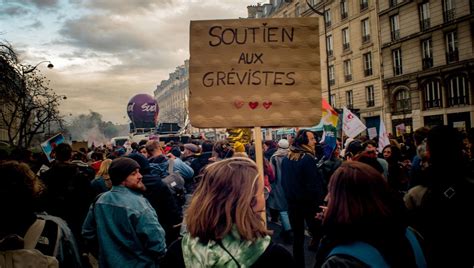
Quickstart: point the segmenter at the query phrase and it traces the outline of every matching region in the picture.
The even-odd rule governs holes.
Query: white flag
[[[388,145],[390,144],[389,138],[382,118],[381,117],[379,131],[378,147],[378,151],[381,152],[382,152],[383,148]]]
[[[355,137],[359,134],[366,129],[366,127],[358,117],[345,107],[343,109],[343,131],[348,137],[353,138]]]

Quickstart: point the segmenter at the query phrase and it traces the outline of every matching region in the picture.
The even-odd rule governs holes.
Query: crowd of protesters
[[[264,141],[262,156],[256,156],[254,144],[230,143],[224,140],[214,142],[198,140],[186,144],[174,143],[163,144],[156,140],[147,140],[120,147],[102,146],[74,151],[69,144],[63,143],[56,146],[53,153],[54,162],[49,163],[44,155],[26,150],[13,150],[9,154],[0,151],[0,170],[2,186],[0,190],[2,217],[0,224],[0,251],[26,248],[26,242],[15,238],[25,237],[40,220],[44,226],[33,247],[46,255],[55,257],[60,267],[88,267],[96,260],[101,267],[305,267],[305,249],[316,252],[315,267],[474,267],[474,231],[474,172],[471,149],[472,137],[447,126],[437,126],[430,129],[423,127],[399,140],[391,139],[389,144],[380,149],[377,141],[364,138],[339,140],[329,156],[323,153],[329,145],[319,142],[318,133],[301,129],[294,138]],[[282,242],[293,247],[292,253],[272,241],[272,232],[267,229],[266,220],[280,225]],[[260,180],[255,157],[263,157],[264,175]],[[306,235],[312,236],[308,247],[304,249]]]

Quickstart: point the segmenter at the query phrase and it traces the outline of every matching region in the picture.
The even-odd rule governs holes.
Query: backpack
[[[174,172],[173,168],[174,166],[174,160],[169,158],[168,163],[168,174],[166,177],[162,178],[162,180],[169,188],[171,192],[176,199],[178,203],[179,207],[180,206],[184,205],[185,201],[185,181],[183,177],[177,172]]]
[[[47,241],[54,243],[53,248],[54,248],[52,256],[47,256],[37,249],[38,243],[41,240],[48,240],[48,237],[41,236],[45,228],[46,220],[42,219],[37,219],[30,227],[23,238],[17,235],[11,235],[3,238],[0,242],[0,267],[4,268],[27,267],[43,267],[54,268],[59,267],[58,260],[54,257],[57,253],[59,243],[57,243],[60,236],[59,230],[59,226],[57,226],[57,232],[56,241]],[[20,245],[16,247],[12,247],[13,244]]]
[[[388,268],[390,267],[377,249],[371,245],[367,243],[360,241],[356,241],[349,244],[339,245],[333,248],[326,258],[326,259],[334,255],[340,254],[354,257],[365,264],[370,267],[377,268]],[[414,233],[414,231],[407,227],[405,235],[409,241],[415,256],[416,264],[418,268],[426,268],[427,266],[426,259],[423,252],[421,247]]]

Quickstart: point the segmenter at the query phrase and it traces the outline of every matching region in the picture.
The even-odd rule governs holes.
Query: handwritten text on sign
[[[277,19],[201,21],[191,21],[190,56],[190,116],[192,125],[198,127],[302,126],[313,126],[320,120],[321,107],[318,18],[294,18],[292,19]]]

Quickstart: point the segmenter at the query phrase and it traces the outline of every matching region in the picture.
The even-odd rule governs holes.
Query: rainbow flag
[[[323,125],[331,125],[335,127],[337,127],[338,121],[338,114],[323,97],[322,99],[322,116],[321,120],[323,123]]]

